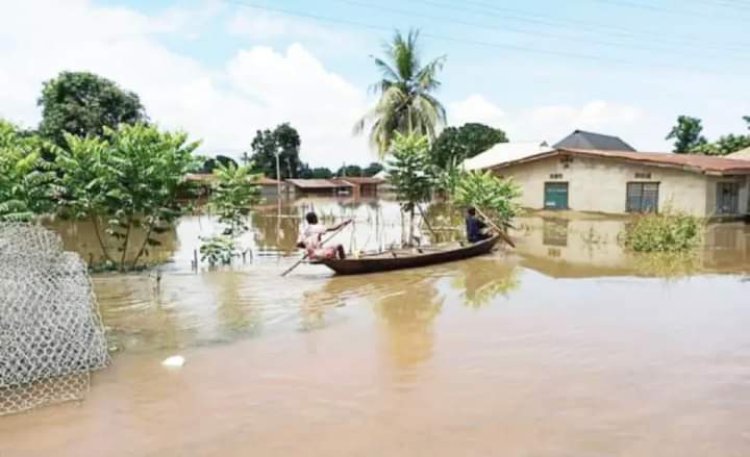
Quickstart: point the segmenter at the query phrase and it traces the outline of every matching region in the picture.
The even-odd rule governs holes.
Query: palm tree
[[[435,59],[422,67],[417,43],[419,34],[418,30],[410,30],[406,37],[397,31],[392,42],[385,44],[385,59],[374,58],[375,65],[384,77],[372,86],[373,91],[380,94],[380,98],[376,105],[355,124],[354,130],[355,134],[361,133],[367,125],[371,125],[370,138],[371,147],[376,148],[381,159],[389,148],[396,132],[405,133],[418,133],[426,136],[432,141],[435,137],[436,126],[445,124],[446,116],[444,107],[432,94],[439,88],[440,83],[436,78],[437,74],[443,67],[445,60],[444,56]]]

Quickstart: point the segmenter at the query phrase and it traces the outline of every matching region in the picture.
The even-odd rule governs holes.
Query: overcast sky
[[[66,69],[94,71],[139,94],[151,119],[165,128],[185,130],[194,138],[203,140],[202,153],[237,155],[248,149],[255,132],[288,120],[302,136],[302,158],[312,165],[339,166],[344,162],[364,164],[374,159],[365,138],[351,136],[352,125],[374,100],[367,87],[379,77],[370,61],[395,29],[421,28],[424,58],[447,55],[439,97],[448,109],[449,125],[477,120],[505,130],[514,141],[557,140],[577,128],[618,135],[640,150],[669,151],[665,136],[679,113],[702,117],[709,137],[745,130],[740,116],[750,114],[750,2],[739,0],[530,0],[523,2],[480,0],[249,0],[125,1],[65,0],[0,0],[0,116],[27,127],[36,126],[41,115],[36,103],[43,81]]]

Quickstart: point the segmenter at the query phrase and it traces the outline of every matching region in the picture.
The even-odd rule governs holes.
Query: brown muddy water
[[[242,242],[254,253],[230,269],[192,271],[190,263],[200,235],[209,235],[214,228],[210,218],[186,218],[153,257],[166,260],[158,287],[154,274],[96,275],[94,282],[111,346],[116,349],[111,366],[95,375],[87,399],[0,419],[0,457],[31,456],[497,456],[750,456],[750,229],[741,223],[709,226],[705,247],[695,258],[674,260],[632,257],[616,242],[625,220],[574,216],[528,216],[517,220],[518,248],[467,261],[415,270],[357,277],[335,277],[321,266],[304,265],[282,280],[278,275],[296,259],[282,254],[292,252],[301,213],[313,207],[326,215],[356,217],[355,234],[345,231],[336,239],[352,250],[375,249],[399,241],[398,207],[386,202],[364,204],[306,201],[285,209],[280,220],[272,207],[252,217],[253,232]],[[87,256],[95,256],[89,227],[58,226],[68,246]],[[165,369],[160,361],[178,353],[187,359],[182,369]]]

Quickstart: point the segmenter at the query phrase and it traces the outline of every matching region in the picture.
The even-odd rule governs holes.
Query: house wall
[[[710,216],[715,205],[715,193],[712,200],[708,189],[717,187],[710,185],[711,178],[701,174],[687,171],[646,165],[635,165],[605,158],[592,158],[570,157],[568,163],[560,156],[536,161],[504,167],[495,171],[499,175],[513,178],[521,187],[523,192],[521,203],[525,208],[540,209],[544,208],[544,186],[546,182],[568,182],[568,204],[570,210],[620,214],[626,212],[626,190],[628,182],[659,182],[659,211],[668,207],[701,217]],[[740,208],[747,208],[747,183],[740,200]],[[636,177],[636,173],[650,173],[650,178]],[[552,174],[563,175],[559,178],[552,178]]]

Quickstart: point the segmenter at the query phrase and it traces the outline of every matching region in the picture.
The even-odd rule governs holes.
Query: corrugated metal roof
[[[733,153],[726,156],[725,155],[726,158],[735,159],[746,160],[750,160],[750,147],[737,151]]]
[[[550,152],[554,149],[548,147],[546,142],[525,142],[521,143],[500,143],[483,152],[472,158],[465,160],[462,165],[465,170],[478,170],[490,168],[501,163],[514,160],[518,160],[523,158],[546,152]]]
[[[636,150],[631,146],[618,137],[579,130],[575,130],[573,133],[553,145],[554,148],[598,150],[623,151],[628,151],[635,152]]]
[[[373,177],[342,177],[341,180],[357,185],[366,184],[381,184],[385,181],[379,178]]]
[[[326,179],[287,179],[286,181],[297,187],[304,189],[333,189],[343,187],[352,187],[352,184],[334,179],[330,180]]]
[[[517,160],[505,162],[493,168],[500,169],[519,163],[534,161],[559,155],[567,155],[620,160],[655,166],[663,166],[695,172],[725,174],[750,174],[750,161],[713,156],[689,154],[658,153],[574,149],[562,148],[548,153],[543,153]]]

